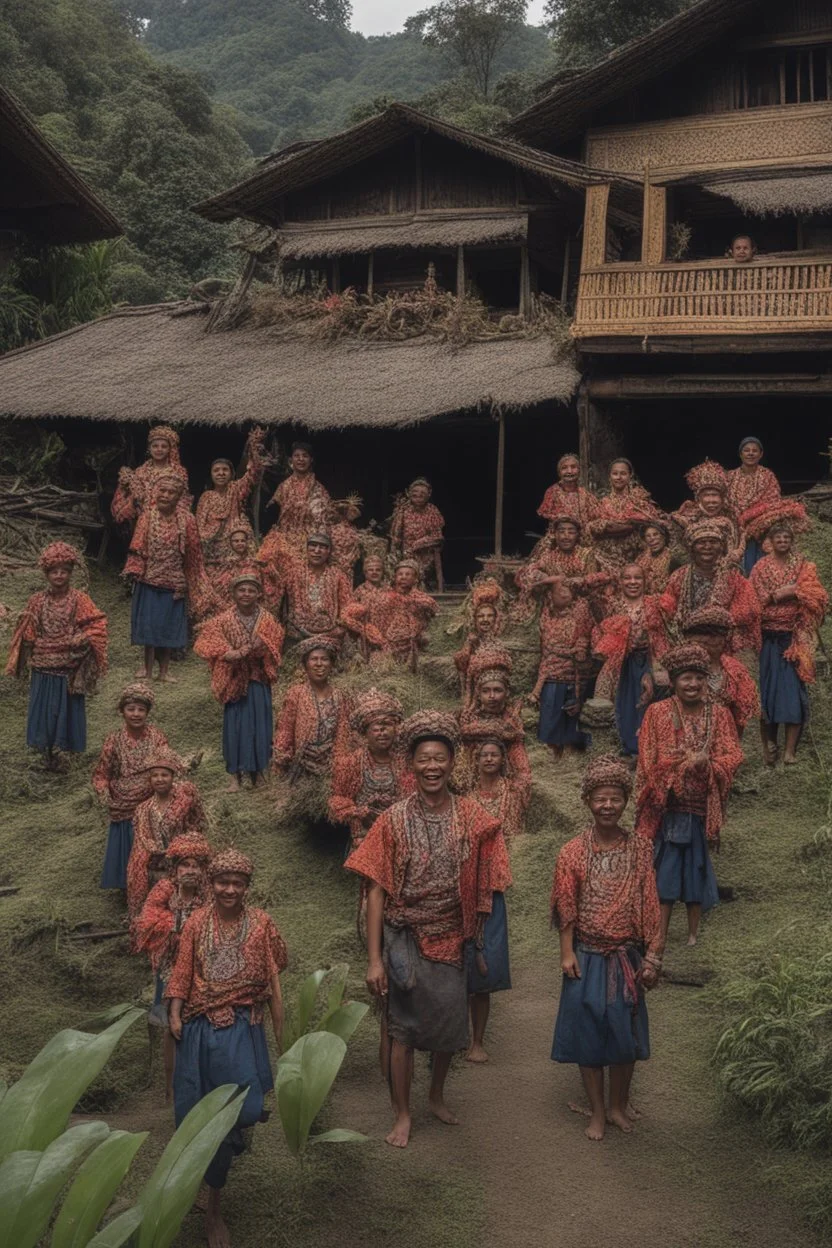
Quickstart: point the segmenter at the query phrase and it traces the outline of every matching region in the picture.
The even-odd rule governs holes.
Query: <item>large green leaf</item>
[[[143,1210],[138,1206],[133,1206],[114,1219],[100,1232],[89,1241],[87,1248],[121,1248],[131,1238],[142,1222]]]
[[[221,1142],[237,1121],[248,1089],[238,1090],[237,1085],[227,1084],[213,1090],[190,1111],[169,1142],[153,1173],[140,1194],[137,1202],[143,1213],[137,1248],[168,1248],[178,1234],[181,1223],[193,1203],[207,1168]]]
[[[133,1134],[122,1131],[113,1131],[85,1160],[64,1200],[52,1233],[51,1248],[86,1248],[120,1184],[127,1173],[135,1155],[147,1137],[148,1133]]]
[[[315,1145],[325,1143],[360,1143],[367,1142],[368,1137],[361,1133],[346,1129],[333,1129],[315,1136],[309,1136],[307,1147]]]
[[[338,964],[329,971],[329,982],[326,1007],[326,1016],[332,1015],[342,1004],[349,970],[349,964]]]
[[[0,1168],[0,1221],[5,1243],[16,1248],[34,1248],[47,1228],[54,1204],[72,1172],[86,1153],[109,1134],[105,1123],[93,1122],[73,1127],[63,1133],[42,1152],[26,1151],[13,1153]]]
[[[43,1149],[63,1131],[73,1108],[82,1094],[98,1075],[127,1029],[146,1012],[133,1008],[98,1035],[71,1030],[58,1032],[37,1055],[17,1082],[11,1086],[3,1100],[0,1115],[0,1162],[12,1152],[27,1149]]]
[[[296,1006],[292,1009],[288,1010],[284,1024],[281,1042],[284,1049],[290,1048],[306,1031],[313,1014],[319,988],[327,973],[326,970],[321,969],[314,972],[304,980],[299,991]]]
[[[321,1024],[321,1030],[340,1036],[343,1041],[347,1043],[370,1008],[367,1004],[358,1002],[350,1002],[342,1005],[323,1020]]]
[[[328,1032],[314,1032],[302,1036],[278,1062],[276,1077],[276,1093],[281,1122],[288,1147],[294,1155],[304,1152],[312,1124],[327,1097],[346,1054],[346,1043],[338,1036]]]

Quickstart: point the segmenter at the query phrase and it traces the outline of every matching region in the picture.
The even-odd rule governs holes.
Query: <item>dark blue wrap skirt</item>
[[[560,681],[546,680],[541,691],[538,733],[538,739],[548,745],[587,748],[591,742],[591,735],[580,730],[578,716],[569,716],[564,709],[566,704],[574,700],[575,694],[574,686]]]
[[[129,820],[112,821],[109,826],[100,887],[106,889],[127,889],[127,868],[134,837],[133,821]]]
[[[761,708],[765,721],[772,725],[805,723],[809,717],[809,701],[806,687],[798,675],[794,664],[783,656],[792,643],[792,633],[765,631],[763,635],[760,663]]]
[[[576,953],[582,977],[573,980],[564,974],[551,1056],[554,1061],[596,1068],[631,1063],[650,1058],[650,1048],[648,1019],[643,989],[637,984],[634,997],[621,966],[620,957],[626,957],[635,975],[641,966],[641,955],[633,945],[609,955],[590,950],[578,943]]]
[[[86,719],[84,694],[70,694],[67,676],[32,669],[30,682],[26,738],[28,747],[40,750],[54,749],[82,754],[86,748]]]
[[[202,1098],[214,1089],[226,1083],[249,1088],[238,1120],[219,1147],[205,1174],[205,1180],[210,1188],[222,1188],[225,1184],[232,1160],[244,1150],[243,1129],[252,1126],[262,1119],[266,1094],[274,1087],[263,1023],[251,1025],[248,1008],[235,1011],[233,1026],[215,1029],[204,1014],[183,1023],[182,1037],[177,1046],[173,1085],[175,1123],[178,1127],[190,1111]]]
[[[226,704],[224,710],[222,743],[227,772],[232,774],[261,772],[266,770],[271,762],[274,726],[273,721],[272,695],[270,687],[260,681],[251,681],[245,697]]]
[[[643,720],[646,708],[637,706],[642,694],[641,683],[643,676],[650,672],[649,652],[645,649],[633,651],[625,660],[622,666],[616,694],[615,707],[615,720],[623,752],[633,757],[638,754],[638,733]]]
[[[140,581],[134,585],[131,607],[131,640],[133,645],[152,646],[156,648],[179,650],[187,647],[188,637],[186,605],[184,598],[175,598],[172,590],[159,588]]]
[[[686,812],[666,812],[654,843],[654,862],[659,900],[666,904],[681,902],[700,905],[705,912],[718,903],[718,886],[705,835],[705,821],[703,816]]]
[[[482,976],[476,965],[476,950],[472,941],[466,945],[469,994],[498,992],[511,988],[509,957],[509,941],[506,904],[504,893],[494,892],[492,903],[492,910],[484,925],[484,946],[482,952],[488,971]]]
[[[742,571],[747,578],[750,574],[751,570],[764,554],[762,547],[754,538],[747,539],[741,563]]]

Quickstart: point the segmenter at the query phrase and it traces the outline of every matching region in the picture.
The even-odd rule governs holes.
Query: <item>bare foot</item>
[[[168,673],[164,675],[160,675],[158,678],[161,683],[170,683],[168,684],[178,683],[178,678]]]
[[[639,1121],[643,1116],[642,1112],[630,1101],[629,1100],[626,1109],[626,1114],[629,1120],[633,1122]]]
[[[765,749],[764,760],[767,765],[772,767],[776,765],[778,757],[778,749],[777,745],[773,743],[769,743]]]
[[[692,947],[697,946],[698,938],[697,934],[689,933],[687,940],[687,947]]]
[[[226,792],[233,793],[237,793],[241,791],[242,787],[241,778],[238,776],[233,776],[226,787]]]
[[[210,1213],[206,1214],[205,1224],[206,1234],[209,1248],[231,1248],[231,1241],[227,1225],[219,1212]]]
[[[405,1148],[409,1142],[411,1127],[411,1117],[408,1115],[397,1118],[391,1131],[386,1137],[386,1142],[393,1147],[400,1148]]]
[[[467,1052],[465,1060],[472,1063],[481,1064],[488,1062],[488,1054],[480,1044],[474,1043]]]
[[[591,1110],[587,1107],[581,1105],[573,1101],[571,1101],[566,1103],[568,1108],[571,1112],[587,1117],[591,1117]]]
[[[263,787],[267,785],[268,779],[265,773],[254,773],[252,777],[252,787],[257,788]]]
[[[605,1132],[605,1122],[604,1118],[591,1115],[589,1124],[585,1129],[585,1134],[588,1139],[592,1141],[599,1141],[603,1140]]]
[[[450,1111],[441,1098],[430,1098],[429,1103],[430,1109],[434,1116],[447,1125],[459,1125],[459,1119]]]
[[[136,670],[135,675],[136,679],[145,680],[150,679],[150,674],[147,670],[147,668],[143,666]]]
[[[632,1124],[626,1114],[617,1109],[610,1108],[607,1112],[606,1116],[606,1120],[609,1124],[617,1126],[622,1132],[627,1133],[632,1132]]]
[[[798,760],[794,754],[784,754],[783,761],[785,765],[796,765]]]

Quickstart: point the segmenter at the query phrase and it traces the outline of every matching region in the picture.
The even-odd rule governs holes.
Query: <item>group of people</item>
[[[390,1086],[395,1121],[387,1143],[408,1145],[414,1050],[433,1053],[429,1105],[439,1120],[455,1122],[443,1092],[453,1052],[482,1063],[491,994],[511,987],[505,893],[511,885],[509,846],[523,830],[533,782],[510,637],[538,620],[539,674],[525,701],[539,708],[538,736],[555,757],[590,747],[590,722],[614,721],[620,753],[589,757],[581,783],[589,824],[558,854],[550,912],[559,933],[563,982],[552,1057],[579,1066],[589,1102],[588,1138],[601,1139],[609,1122],[629,1132],[634,1114],[628,1094],[634,1063],[650,1055],[644,992],[657,982],[674,903],[687,905],[689,944],[718,894],[711,853],[718,845],[747,722],[759,715],[766,763],[776,764],[783,724],[783,762],[792,765],[807,714],[817,632],[828,602],[815,568],[794,546],[809,517],[763,465],[760,439],[744,438],[736,470],[706,461],[687,474],[692,497],[670,516],[659,510],[624,458],[610,464],[608,492],[598,497],[583,485],[577,456],[564,455],[539,510],[548,530],[516,574],[516,595],[490,575],[474,581],[464,607],[465,639],[453,657],[461,694],[458,713],[425,709],[410,715],[384,684],[385,663],[417,667],[438,603],[422,587],[429,576],[441,587],[442,517],[419,478],[396,505],[388,547],[356,528],[358,502],[335,505],[314,473],[310,447],[294,445],[289,475],[277,490],[278,521],[257,549],[244,505],[263,468],[262,434],[250,435],[244,476],[220,459],[193,515],[175,432],[159,427],[150,433],[148,462],[121,475],[112,514],[134,525],[125,572],[132,581],[132,638],[145,660],[117,703],[123,724],[104,741],[92,783],[110,818],[101,886],[125,889],[132,949],[149,957],[157,983],[153,1012],[166,1029],[166,1069],[177,1121],[212,1087],[231,1078],[250,1089],[240,1119],[209,1168],[208,1234],[214,1248],[228,1243],[219,1197],[245,1129],[260,1119],[271,1078],[262,1021],[267,1008],[280,1043],[285,945],[271,918],[246,902],[254,866],[243,852],[211,849],[207,816],[190,768],[150,719],[155,699],[151,676],[170,683],[170,656],[188,645],[209,665],[212,692],[224,708],[222,745],[231,788],[262,784],[272,768],[290,785],[304,778],[326,788],[329,820],[349,833],[346,869],[357,876],[359,930],[368,952],[367,986],[381,1004],[381,1064]],[[31,671],[27,740],[58,770],[67,752],[85,750],[84,698],[107,668],[107,618],[71,580],[81,556],[66,543],[52,543],[40,558],[48,586],[29,600],[14,635],[8,672]],[[300,670],[274,717],[272,694],[289,646]],[[343,662],[367,666],[369,687],[350,697],[338,685]],[[620,820],[635,789],[635,829],[626,831]],[[744,659],[758,655],[760,691]]]

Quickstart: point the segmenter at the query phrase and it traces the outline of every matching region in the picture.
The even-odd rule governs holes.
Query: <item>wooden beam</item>
[[[369,298],[373,298],[374,276],[374,252],[370,251],[368,259],[367,290],[367,294]]]
[[[646,180],[644,191],[644,212],[642,230],[642,263],[648,265],[663,264],[666,258],[667,189],[663,186],[655,186]]]
[[[610,184],[588,186],[586,192],[582,257],[581,265],[583,269],[597,267],[605,264],[606,250],[607,216],[610,191]]]
[[[519,315],[528,320],[531,315],[531,291],[529,257],[528,246],[524,244],[520,246],[520,279],[519,302]]]
[[[580,484],[588,489],[590,482],[590,465],[591,453],[590,430],[590,410],[589,391],[586,383],[582,383],[579,389],[576,402],[578,418],[579,442]]]
[[[465,294],[466,279],[465,264],[464,246],[460,244],[457,248],[456,279],[456,294],[457,298],[463,298]]]
[[[722,396],[730,397],[754,396],[771,397],[786,395],[824,396],[832,394],[832,374],[759,374],[752,376],[737,374],[677,374],[661,376],[620,375],[615,377],[588,379],[582,388],[590,398],[606,401],[624,401],[654,399],[665,399],[669,397]]]
[[[422,208],[423,188],[422,165],[422,152],[421,137],[415,134],[414,139],[415,154],[414,152],[414,207],[417,214]]]
[[[576,344],[581,354],[623,355],[675,355],[681,358],[704,355],[735,355],[784,354],[816,352],[829,352],[832,348],[832,334],[820,330],[781,334],[756,332],[743,335],[735,332],[704,334],[700,337],[687,334],[663,334],[653,331],[652,327],[648,338],[643,334],[579,336]]]
[[[340,258],[336,256],[332,262],[332,293],[340,293],[341,289],[340,262]]]
[[[505,417],[501,410],[498,416],[498,437],[496,489],[495,524],[495,555],[501,558],[503,550],[504,483],[505,471]]]
[[[560,302],[563,307],[567,305],[569,285],[569,274],[571,255],[571,234],[567,233],[564,246],[563,273],[561,287]]]

